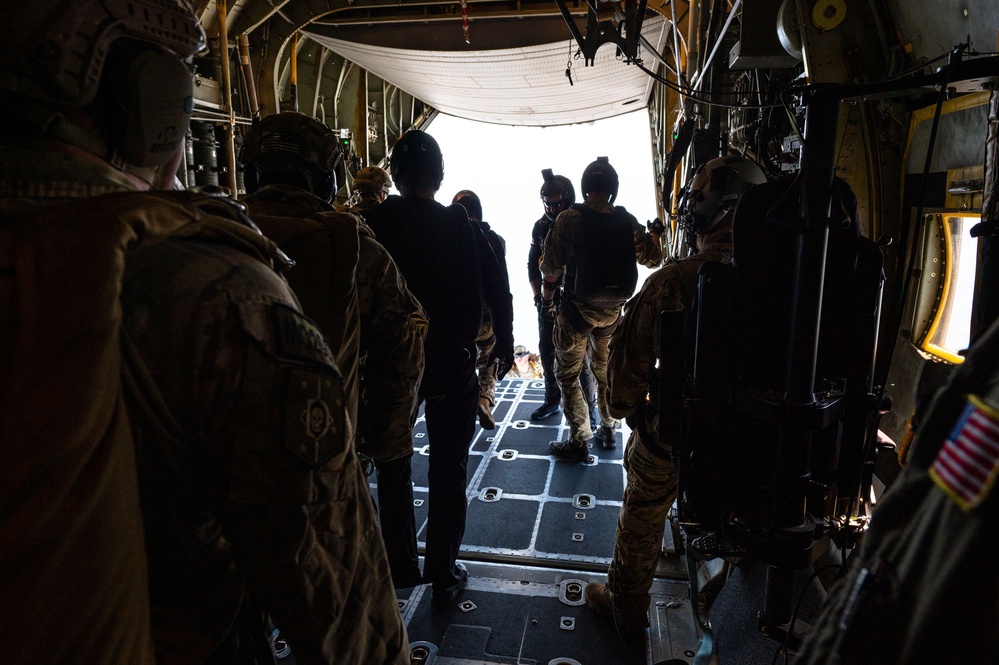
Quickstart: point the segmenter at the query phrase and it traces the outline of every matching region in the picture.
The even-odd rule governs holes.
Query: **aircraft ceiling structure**
[[[606,45],[599,50],[593,66],[584,67],[582,58],[573,59],[577,47],[566,28],[563,38],[544,44],[492,50],[415,50],[370,45],[327,36],[306,30],[304,34],[340,56],[357,64],[443,113],[472,120],[496,124],[526,126],[551,126],[590,122],[645,108],[651,95],[653,80],[637,67],[628,65],[618,56],[613,45]],[[642,32],[646,43],[641,52],[647,67],[653,66],[656,55],[649,52],[650,45],[661,53],[667,38],[667,23],[662,16],[654,16],[643,21]],[[567,61],[571,61],[572,84],[566,76]]]

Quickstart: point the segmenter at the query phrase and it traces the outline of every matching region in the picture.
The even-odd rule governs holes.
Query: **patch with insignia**
[[[282,357],[311,362],[318,362],[336,367],[335,360],[326,338],[320,330],[314,323],[299,312],[285,305],[278,303],[274,308],[277,326],[277,351]]]
[[[286,448],[314,468],[318,468],[345,450],[347,424],[342,380],[336,376],[293,369],[290,374],[287,395],[284,439]]]
[[[931,479],[965,511],[971,510],[980,504],[989,494],[999,471],[999,412],[974,395],[968,395],[968,403],[937,456],[929,471]]]

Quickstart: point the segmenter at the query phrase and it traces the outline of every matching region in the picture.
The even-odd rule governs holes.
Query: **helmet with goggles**
[[[542,173],[544,181],[540,191],[540,195],[545,209],[545,215],[551,222],[562,212],[567,209],[575,203],[575,192],[571,181],[565,176],[553,174],[552,169],[543,169]]]

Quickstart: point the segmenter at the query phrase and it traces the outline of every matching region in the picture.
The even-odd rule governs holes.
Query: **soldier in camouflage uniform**
[[[556,354],[555,373],[561,389],[563,410],[570,428],[568,441],[551,441],[549,451],[553,454],[576,460],[585,460],[592,432],[586,403],[579,385],[580,372],[587,354],[598,385],[597,398],[601,421],[601,441],[607,446],[614,446],[614,430],[620,422],[609,413],[604,397],[604,388],[607,383],[607,355],[610,336],[618,322],[622,307],[593,306],[577,297],[574,291],[566,286],[558,312],[554,332]],[[555,307],[554,296],[564,272],[569,277],[576,276],[576,259],[583,220],[583,213],[574,207],[558,215],[545,241],[541,271],[544,276],[542,295],[544,308],[551,312]],[[584,172],[581,185],[587,206],[600,213],[614,213],[613,201],[618,191],[618,175],[604,159],[590,164]],[[661,264],[662,251],[658,236],[650,234],[629,214],[637,262],[650,268]]]
[[[263,118],[244,139],[241,160],[247,170],[248,196],[245,201],[255,222],[297,263],[287,277],[305,311],[318,324],[334,347],[342,349],[337,358],[339,367],[360,367],[360,374],[346,373],[348,399],[360,400],[358,452],[373,460],[378,472],[379,515],[395,588],[409,588],[422,582],[419,568],[414,564],[417,554],[416,529],[411,482],[392,482],[401,476],[398,467],[410,468],[412,455],[412,426],[416,417],[418,385],[424,368],[423,346],[428,320],[390,255],[374,238],[374,234],[358,215],[334,212],[329,202],[337,186],[329,178],[340,155],[339,144],[331,130],[314,118],[295,112],[284,112]],[[355,266],[361,337],[344,335],[347,325],[342,304],[329,289],[342,266]]]
[[[14,286],[20,302],[16,340],[30,334],[34,348],[58,340],[58,364],[66,381],[39,395],[31,382],[16,386],[17,401],[2,401],[20,411],[19,422],[43,415],[64,429],[46,455],[63,475],[52,489],[37,486],[41,467],[30,468],[31,483],[46,491],[41,501],[18,487],[16,505],[20,527],[3,531],[25,553],[4,560],[1,588],[5,607],[4,658],[12,662],[154,662],[176,662],[274,662],[262,616],[266,613],[288,638],[302,662],[408,663],[408,643],[400,617],[380,605],[395,602],[366,484],[351,444],[355,415],[342,396],[342,378],[325,339],[306,317],[277,269],[289,265],[274,243],[261,236],[231,202],[183,192],[150,193],[143,190],[173,184],[193,100],[193,76],[181,58],[204,47],[204,33],[186,1],[112,4],[78,1],[27,5],[16,17],[5,14],[3,47],[18,53],[67,54],[64,68],[4,62],[5,84],[12,84],[23,123],[4,138],[3,191],[15,223],[32,233],[18,236]],[[142,525],[130,510],[136,503],[133,459],[119,444],[131,420],[141,497]],[[147,581],[137,536],[143,532],[148,556],[148,601],[135,591]],[[83,317],[88,325],[68,340],[49,336]],[[94,392],[80,392],[95,366],[107,371]],[[341,289],[346,310],[356,310],[352,277]],[[35,356],[27,354],[13,368],[17,380]],[[52,378],[51,355],[35,371]],[[86,421],[64,421],[82,409],[92,409]],[[103,428],[110,434],[95,448],[90,437]],[[106,408],[86,404],[107,399]],[[128,420],[119,407],[124,396]],[[106,496],[117,497],[109,511]]]
[[[555,377],[555,350],[553,336],[555,322],[552,309],[545,310],[542,306],[542,277],[540,266],[544,253],[544,242],[557,216],[575,203],[575,192],[571,181],[565,176],[552,174],[551,169],[542,169],[544,182],[539,192],[545,213],[533,224],[528,259],[528,277],[534,296],[534,302],[538,315],[539,337],[539,351],[545,382],[545,395],[543,404],[530,415],[531,420],[537,421],[546,419],[561,412],[561,390]],[[595,430],[599,424],[599,414],[597,404],[597,387],[590,363],[586,361],[580,374],[580,383],[588,408],[591,429]],[[554,302],[557,306],[561,300],[561,289],[557,288],[554,293]]]
[[[120,347],[121,309],[119,299],[126,252],[137,244],[186,230],[198,212],[186,205],[167,204],[164,215],[155,195],[141,192],[175,177],[179,142],[189,123],[192,79],[181,60],[205,48],[205,36],[194,16],[179,3],[134,3],[140,18],[128,14],[126,6],[83,0],[41,0],[30,3],[3,2],[0,29],[0,85],[4,99],[0,138],[0,531],[1,660],[8,663],[101,663],[107,665],[152,664],[155,660],[149,622],[150,606],[134,439],[125,403]],[[162,87],[154,92],[158,115],[146,118],[148,131],[162,131],[178,140],[151,146],[141,133],[105,137],[93,130],[114,90],[133,102],[146,102],[151,91],[140,85],[145,76],[155,76]],[[133,130],[140,119],[133,111],[116,118],[117,128]],[[97,83],[102,73],[119,66],[115,87]]]
[[[688,310],[696,292],[698,270],[706,262],[731,263],[732,251],[732,213],[740,195],[751,185],[766,181],[757,165],[741,158],[717,158],[700,167],[689,186],[693,193],[681,213],[693,255],[668,265],[650,276],[636,296],[628,304],[620,325],[611,339],[607,381],[608,409],[613,416],[627,418],[632,430],[624,458],[627,482],[618,523],[614,553],[606,584],[588,583],[585,593],[589,606],[603,616],[613,618],[620,629],[635,630],[648,627],[647,611],[651,598],[649,594],[658,562],[667,514],[676,497],[676,478],[668,444],[659,443],[659,415],[647,406],[651,379],[658,360],[661,312]],[[712,175],[715,183],[724,182],[724,191],[718,188],[712,194]]]
[[[974,344],[946,384],[934,394],[910,447],[906,466],[878,503],[859,551],[850,559],[848,571],[836,582],[819,613],[795,663],[803,665],[938,663],[995,663],[999,650],[999,570],[994,559],[999,542],[999,494],[994,489],[999,470],[999,323],[994,323]]]

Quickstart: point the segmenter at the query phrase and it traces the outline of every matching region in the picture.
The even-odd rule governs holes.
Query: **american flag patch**
[[[999,472],[999,412],[974,395],[968,395],[969,402],[942,447],[929,471],[931,477],[963,510],[968,511],[979,505],[988,495]]]

